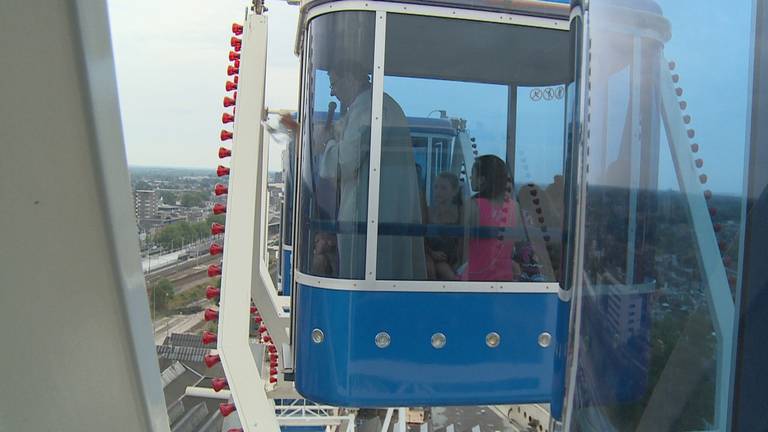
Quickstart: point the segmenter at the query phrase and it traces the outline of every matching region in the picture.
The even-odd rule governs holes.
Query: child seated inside
[[[330,233],[320,232],[315,235],[314,241],[314,246],[312,262],[312,274],[317,276],[334,277],[338,275],[338,270],[337,263],[338,257],[336,236]]]
[[[508,183],[509,176],[506,163],[494,154],[477,157],[471,171],[471,184],[475,194],[467,205],[465,220],[470,230],[467,243],[467,263],[461,275],[461,280],[472,281],[511,281],[518,280],[520,273],[520,267],[513,259],[515,252],[515,240],[504,229],[517,227],[518,208],[511,196]],[[491,228],[498,228],[498,235],[494,236]],[[480,229],[473,233],[476,228]]]
[[[443,172],[436,177],[433,189],[433,203],[428,210],[428,219],[430,224],[443,225],[453,225],[460,226],[462,219],[462,209],[458,178],[455,174],[448,172]],[[459,262],[459,251],[461,243],[460,237],[456,236],[441,235],[434,237],[428,237],[426,243],[428,279],[451,280],[458,280],[455,270]]]

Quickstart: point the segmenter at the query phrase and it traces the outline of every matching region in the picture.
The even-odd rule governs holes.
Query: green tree
[[[212,223],[226,224],[225,223],[225,219],[226,219],[225,215],[221,214],[217,215],[211,214],[206,219],[206,223],[209,228]]]
[[[141,180],[137,182],[135,186],[135,190],[152,190],[152,189],[151,185],[148,182]]]
[[[168,304],[174,298],[174,288],[172,283],[167,278],[161,278],[151,286],[151,289],[149,293],[149,297],[150,307],[154,310],[158,309],[161,310],[165,310]]]
[[[161,191],[160,190],[159,195],[162,200],[164,204],[175,205],[178,199],[177,194],[171,191]]]
[[[177,248],[197,238],[196,232],[188,222],[183,221],[168,225],[161,230],[154,236],[153,240],[164,248],[169,250]]]
[[[197,222],[191,225],[194,231],[195,239],[200,238],[204,238],[210,235],[210,225],[206,221]]]
[[[161,229],[158,233],[153,236],[153,241],[161,246],[165,249],[171,249],[173,245],[180,245],[182,239],[180,229],[176,226],[179,224],[171,224]]]
[[[196,191],[193,192],[185,192],[181,197],[180,202],[182,206],[187,207],[202,207],[208,197],[207,193]]]

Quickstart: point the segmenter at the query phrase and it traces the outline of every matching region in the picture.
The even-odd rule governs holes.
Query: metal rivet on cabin
[[[542,332],[538,337],[538,343],[542,348],[546,348],[550,345],[552,337],[550,333],[546,332]]]
[[[311,337],[313,342],[318,344],[323,342],[324,338],[324,334],[322,330],[316,328],[312,330]]]
[[[500,336],[497,332],[492,332],[487,334],[485,339],[487,347],[493,348],[497,347],[500,343]]]
[[[444,347],[446,343],[446,336],[442,333],[438,332],[438,333],[433,334],[431,338],[431,345],[436,349],[440,349]]]
[[[384,332],[379,332],[375,337],[375,342],[376,346],[380,348],[384,348],[388,347],[391,341],[390,335],[388,333]]]

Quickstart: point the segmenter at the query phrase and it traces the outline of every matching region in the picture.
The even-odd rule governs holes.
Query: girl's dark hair
[[[477,177],[483,177],[485,180],[483,187],[477,192],[476,197],[491,199],[503,196],[507,190],[509,175],[506,163],[501,159],[494,155],[486,155],[476,158],[474,163],[473,168]]]
[[[447,181],[450,185],[455,191],[455,193],[452,199],[452,203],[461,207],[462,203],[459,178],[452,172],[445,171],[438,174],[437,178]]]

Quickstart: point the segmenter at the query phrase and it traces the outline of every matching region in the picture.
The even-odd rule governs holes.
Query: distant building
[[[186,220],[191,223],[204,221],[206,217],[208,212],[201,208],[193,208],[185,211]]]
[[[268,182],[271,183],[278,183],[283,181],[283,172],[281,171],[270,171],[268,174]]]
[[[187,390],[193,387],[199,389],[211,389],[211,379],[201,377],[218,376],[225,376],[221,364],[208,368],[203,362],[204,356],[210,353],[210,348],[204,345],[199,334],[186,333],[182,334],[173,333],[166,337],[162,345],[156,345],[157,356],[160,369],[164,395],[167,402],[167,411],[172,431],[212,431],[231,430],[223,426],[224,420],[219,411],[219,404],[223,401],[216,397],[206,397],[187,394]]]
[[[165,220],[161,218],[152,218],[150,219],[143,219],[139,222],[139,226],[140,230],[150,234],[153,234],[161,228],[166,224]]]
[[[135,213],[137,221],[141,226],[143,220],[158,218],[158,209],[159,199],[155,190],[136,190],[134,193],[134,197]]]

